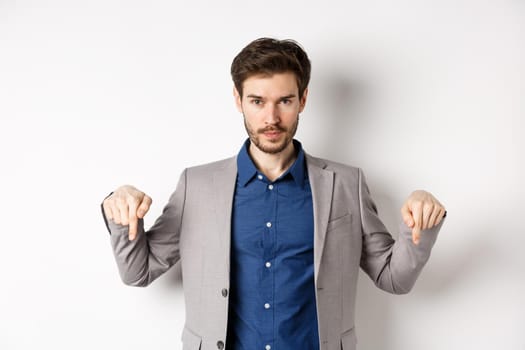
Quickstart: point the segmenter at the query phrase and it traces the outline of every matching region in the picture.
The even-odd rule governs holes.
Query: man
[[[408,293],[428,258],[446,210],[431,194],[424,191],[413,191],[401,209],[403,222],[398,241],[394,241],[380,220],[360,169],[313,157],[304,152],[301,143],[293,139],[307,99],[311,65],[307,56],[296,42],[262,38],[252,42],[237,55],[231,66],[236,106],[241,113],[249,137],[236,157],[186,169],[162,214],[148,231],[144,231],[142,219],[149,209],[152,198],[131,186],[122,186],[103,201],[103,208],[121,278],[126,284],[145,287],[180,260],[185,291],[186,321],[182,336],[183,349],[309,350],[355,349],[354,308],[359,265],[368,274],[379,288],[395,294]]]

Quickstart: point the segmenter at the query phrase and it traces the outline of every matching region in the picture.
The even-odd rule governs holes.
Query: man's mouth
[[[281,128],[273,128],[269,129],[263,129],[258,132],[268,136],[274,136],[279,135],[284,132],[285,132],[285,130]]]
[[[280,139],[280,137],[283,133],[283,131],[279,130],[266,130],[268,131],[264,131],[263,134],[265,137],[267,139],[271,141],[278,140],[276,139]]]

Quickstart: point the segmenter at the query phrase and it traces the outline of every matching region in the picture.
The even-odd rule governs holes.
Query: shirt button
[[[221,293],[223,297],[227,297],[228,293],[228,291],[225,287],[224,289],[222,289]]]
[[[259,174],[257,177],[260,181],[261,180],[263,179],[263,176]]]
[[[274,186],[270,184],[268,187],[269,190],[273,190]]]
[[[270,304],[269,303],[265,303],[264,306],[265,309],[269,309],[270,308]]]
[[[265,350],[271,350],[271,347],[268,343],[265,347]]]
[[[265,265],[268,269],[269,268],[271,267],[271,262],[266,262]]]
[[[272,227],[272,223],[271,222],[267,222],[266,225],[269,229],[270,228]]]
[[[221,350],[224,349],[224,342],[222,341],[218,341],[217,344],[217,348]]]

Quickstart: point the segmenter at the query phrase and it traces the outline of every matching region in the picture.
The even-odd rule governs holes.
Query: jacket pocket
[[[185,326],[183,330],[182,335],[183,350],[200,350],[201,348],[201,341],[202,343],[201,337],[196,334]]]
[[[357,342],[355,331],[355,328],[351,328],[350,330],[344,332],[341,336],[341,349],[344,350],[356,350]]]

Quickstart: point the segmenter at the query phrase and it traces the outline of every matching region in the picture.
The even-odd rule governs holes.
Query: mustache
[[[275,126],[269,126],[257,130],[257,133],[262,134],[262,133],[274,131],[285,132],[287,131],[287,129],[283,127],[278,125],[273,125]]]

